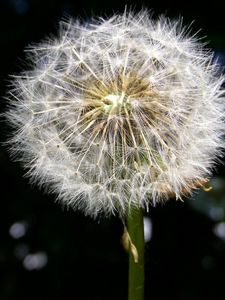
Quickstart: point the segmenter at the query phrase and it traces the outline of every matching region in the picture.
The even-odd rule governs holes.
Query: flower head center
[[[129,98],[123,91],[119,94],[109,94],[104,97],[102,101],[103,101],[103,108],[105,112],[111,114],[116,113],[121,111],[121,109],[127,105],[129,101]]]

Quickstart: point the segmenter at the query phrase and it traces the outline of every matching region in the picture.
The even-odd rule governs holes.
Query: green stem
[[[143,213],[143,209],[136,209],[131,211],[127,219],[128,233],[130,238],[129,257],[129,268],[128,289],[128,300],[144,300],[144,232]],[[135,254],[137,254],[137,258]]]

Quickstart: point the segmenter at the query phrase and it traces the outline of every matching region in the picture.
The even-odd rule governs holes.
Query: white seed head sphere
[[[137,14],[128,12],[105,19],[100,19],[87,24],[71,21],[61,22],[59,37],[31,48],[29,59],[31,71],[26,71],[16,78],[9,93],[9,108],[6,116],[15,129],[9,141],[13,155],[22,161],[32,179],[57,194],[62,203],[81,210],[86,214],[95,217],[100,213],[110,215],[118,211],[120,215],[126,215],[131,207],[145,207],[152,203],[168,200],[172,196],[180,199],[204,183],[210,174],[213,166],[220,156],[224,144],[222,140],[224,132],[224,91],[222,87],[223,77],[218,74],[218,67],[212,61],[212,54],[205,50],[195,37],[190,37],[182,27],[180,22],[171,22],[163,17],[153,21],[145,10]]]

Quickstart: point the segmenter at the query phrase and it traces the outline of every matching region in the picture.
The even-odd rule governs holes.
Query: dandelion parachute
[[[57,194],[57,198],[63,203],[94,217],[101,213],[109,215],[119,212],[120,215],[126,215],[131,207],[146,207],[173,197],[180,199],[205,183],[221,153],[224,143],[222,139],[224,132],[224,91],[222,87],[223,77],[219,74],[217,65],[212,62],[212,53],[204,49],[196,37],[190,36],[179,21],[172,22],[164,17],[155,20],[150,17],[146,10],[136,14],[129,12],[106,19],[99,19],[83,24],[73,20],[67,20],[60,23],[59,36],[28,49],[30,69],[15,77],[8,95],[9,101],[9,108],[6,114],[7,119],[14,129],[8,143],[15,158],[20,160],[28,170],[27,174],[40,185]]]

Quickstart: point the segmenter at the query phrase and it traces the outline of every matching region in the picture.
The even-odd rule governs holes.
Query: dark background
[[[5,147],[0,146],[0,184],[1,188],[0,217],[0,300],[30,299],[35,300],[60,299],[125,300],[127,296],[127,256],[122,247],[120,240],[123,230],[121,222],[118,218],[92,220],[78,212],[62,209],[60,205],[54,203],[55,196],[46,194],[29,184],[22,168],[17,163],[11,162]],[[202,191],[183,203],[172,200],[165,205],[152,208],[146,216],[152,225],[152,233],[150,241],[146,243],[146,299],[155,300],[197,300],[206,299],[225,300],[225,294],[225,168],[221,165],[214,173],[211,183],[213,190],[207,193]],[[190,24],[194,19],[193,32],[203,29],[199,34],[215,52],[215,56],[221,64],[225,64],[225,34],[224,10],[221,3],[201,4],[195,1],[166,2],[149,0],[140,3],[111,0],[105,1],[82,0],[77,1],[35,0],[0,0],[0,107],[3,112],[5,108],[4,96],[9,80],[9,75],[19,72],[22,64],[20,59],[24,57],[23,49],[28,45],[39,41],[50,34],[56,34],[58,23],[62,16],[70,16],[88,19],[92,16],[101,15],[106,16],[116,12],[123,12],[125,4],[138,10],[142,7],[153,9],[156,15],[163,13],[172,18],[183,16],[184,24]],[[7,125],[1,122],[0,143],[6,139]]]

